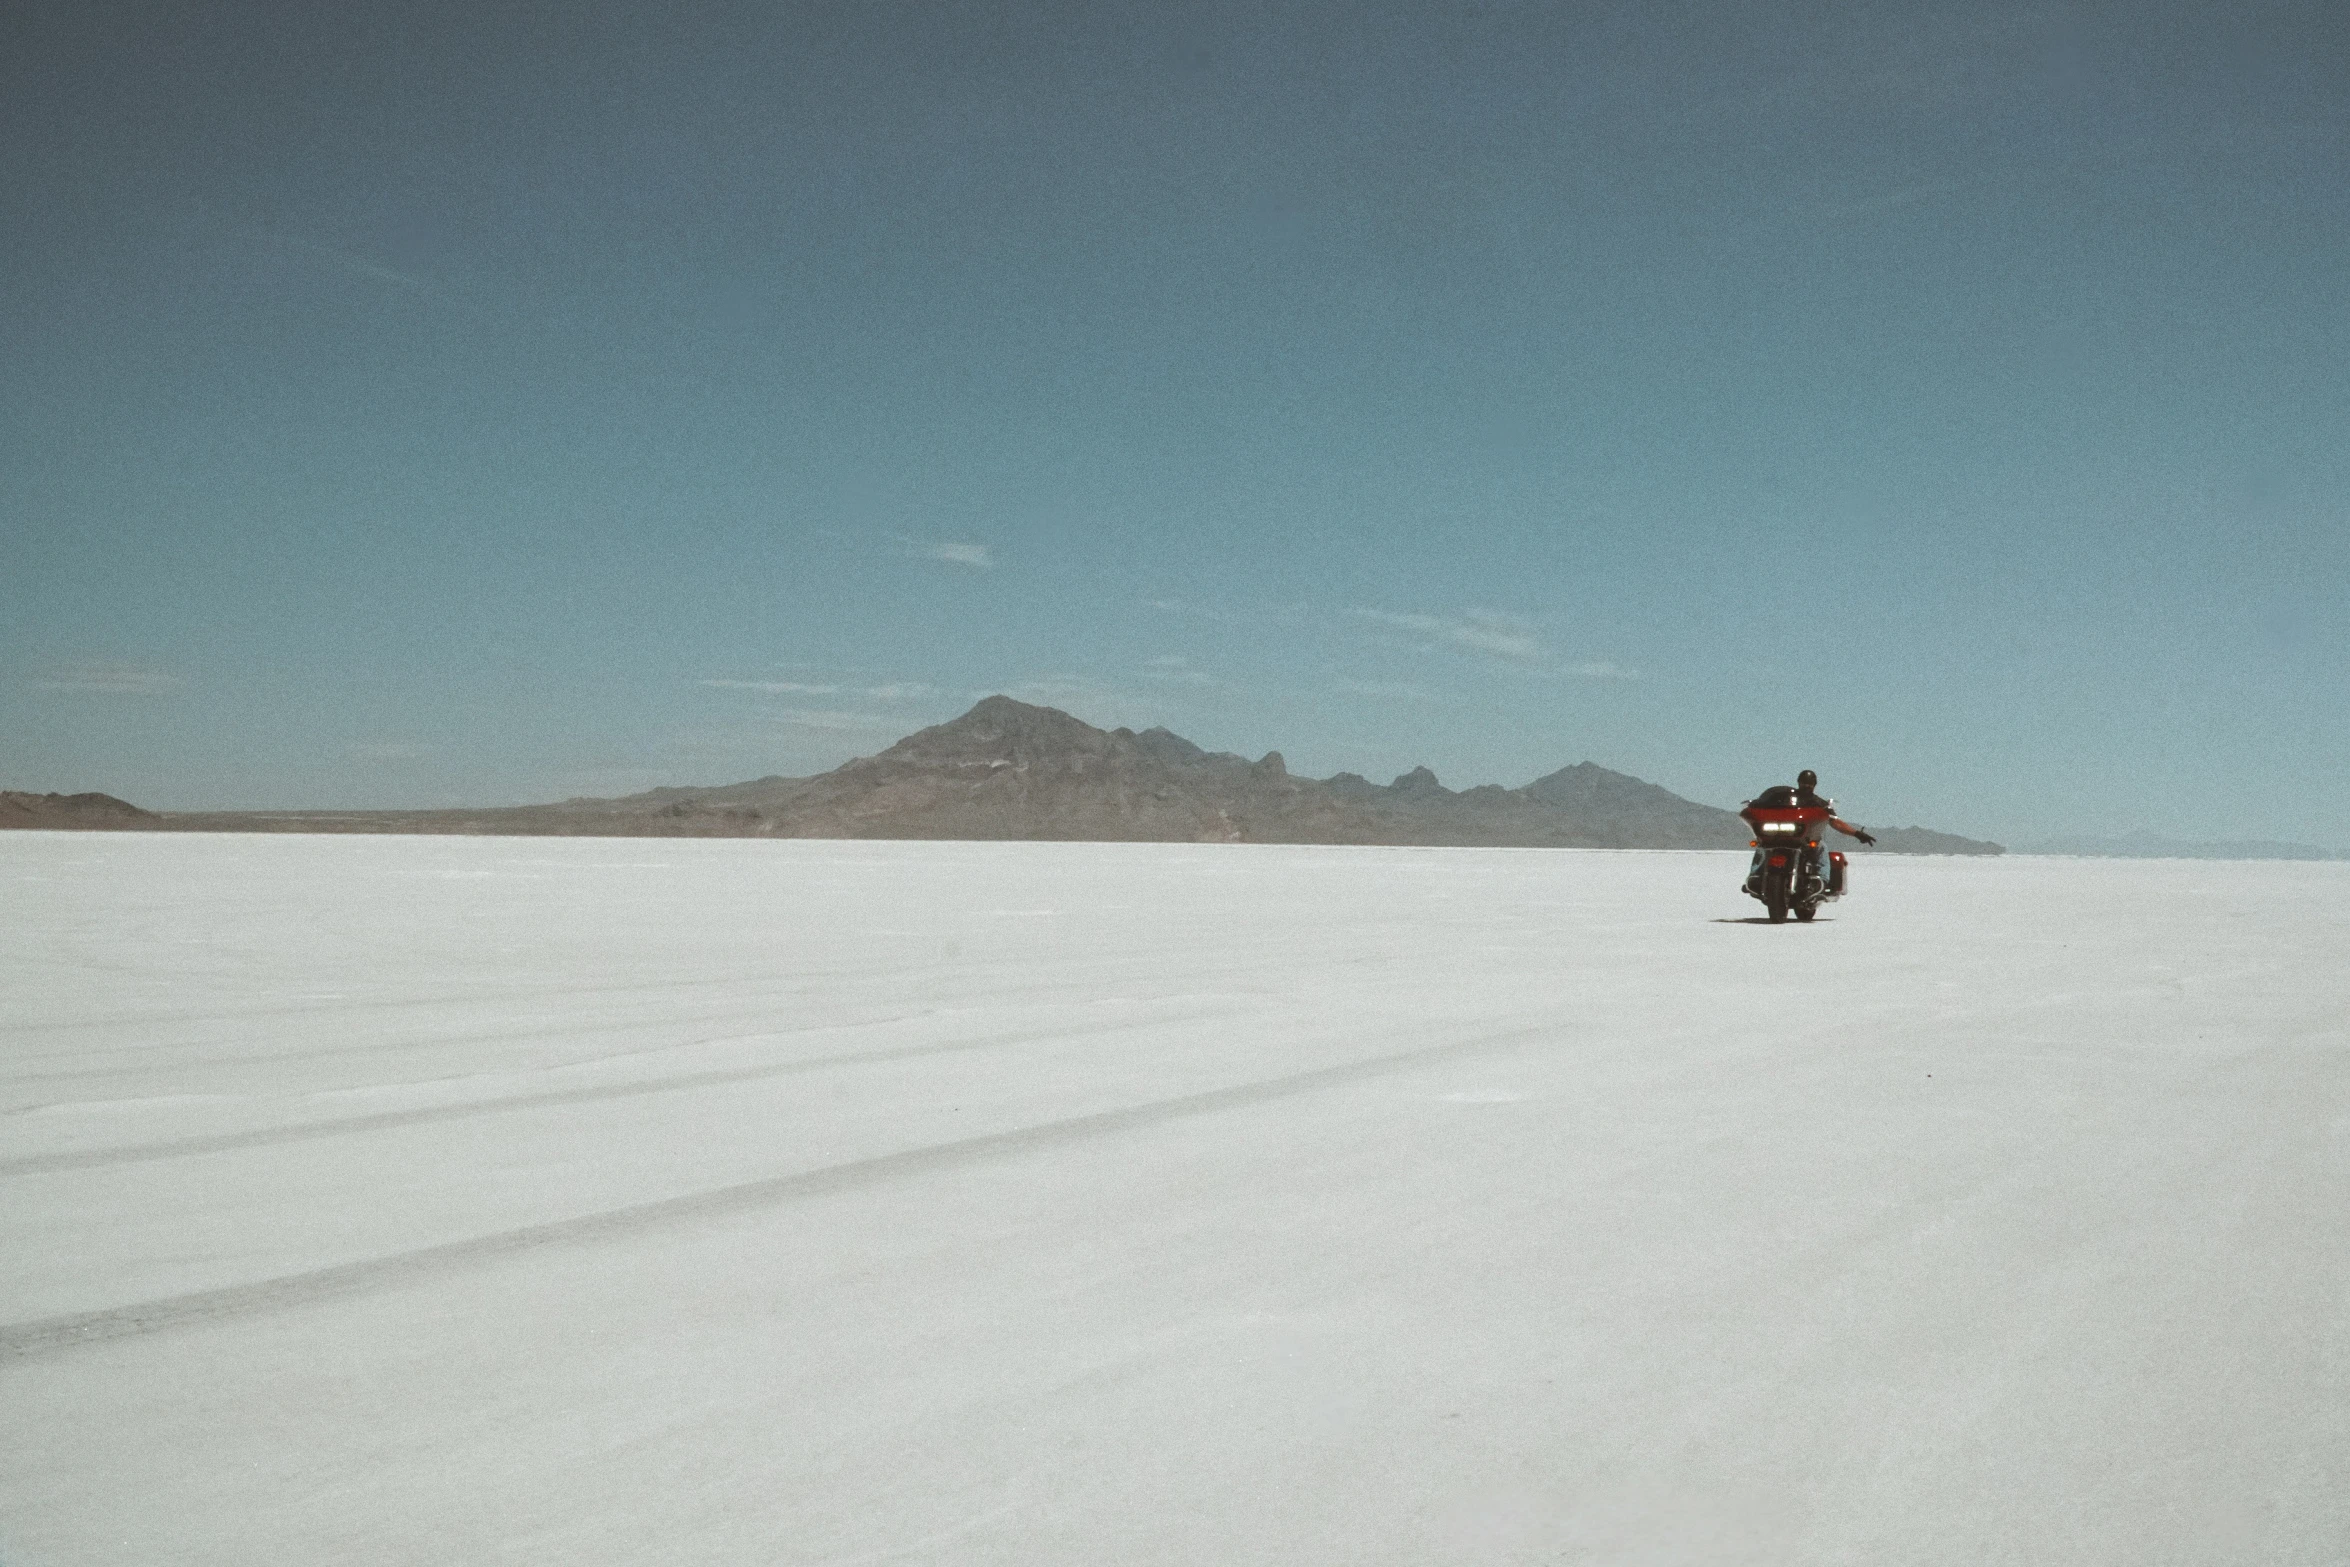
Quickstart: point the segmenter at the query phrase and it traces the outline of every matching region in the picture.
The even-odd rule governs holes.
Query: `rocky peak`
[[[0,825],[17,826],[78,825],[103,825],[154,820],[154,814],[107,794],[92,792],[71,794],[0,791]]]
[[[1032,705],[999,695],[985,698],[959,718],[917,732],[880,754],[876,760],[928,764],[963,762],[1002,762],[1020,765],[1059,758],[1103,755],[1114,743],[1111,735],[1056,709]]]
[[[1676,799],[1660,787],[1587,761],[1555,771],[1525,786],[1521,793],[1537,801],[1563,806],[1583,804],[1600,799],[1650,791],[1660,796]]]
[[[1173,765],[1191,765],[1205,761],[1209,755],[1202,748],[1163,727],[1154,727],[1132,737],[1137,747],[1158,760]]]

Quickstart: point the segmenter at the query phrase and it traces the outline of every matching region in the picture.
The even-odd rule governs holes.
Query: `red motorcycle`
[[[1754,853],[1742,891],[1762,902],[1772,923],[1783,923],[1791,911],[1798,921],[1811,922],[1822,904],[1842,897],[1847,889],[1847,857],[1842,851],[1827,851],[1823,865],[1821,834],[1834,818],[1829,807],[1794,805],[1791,790],[1771,790],[1750,803],[1739,813],[1755,832]],[[1786,796],[1784,803],[1773,796]]]

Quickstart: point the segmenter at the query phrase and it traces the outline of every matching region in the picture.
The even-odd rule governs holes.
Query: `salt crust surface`
[[[2350,1549],[2350,864],[1863,859],[1852,897],[1809,927],[1750,924],[1737,855],[1125,845],[14,834],[0,836],[0,1559],[13,1567],[108,1563],[2340,1563]]]

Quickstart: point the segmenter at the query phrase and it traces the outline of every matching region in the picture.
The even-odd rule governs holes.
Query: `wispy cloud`
[[[765,716],[773,723],[786,727],[838,732],[847,731],[859,732],[896,729],[901,721],[885,715],[832,710],[795,708],[781,710]]]
[[[1898,208],[1920,204],[1938,197],[1984,186],[1993,182],[1983,178],[1959,178],[1955,177],[1914,182],[1878,195],[1858,199],[1844,204],[1842,211],[1853,211]]]
[[[899,682],[863,688],[848,683],[709,677],[695,682],[702,687],[763,695],[874,700],[884,702],[912,700],[929,694],[932,688],[917,683]],[[837,732],[867,731],[902,727],[904,719],[879,714],[821,707],[792,706],[752,711],[749,721],[792,728]]]
[[[1855,216],[1902,209],[1972,192],[2038,184],[2041,177],[2029,171],[1998,171],[1913,181],[1875,194],[1820,202],[1816,210],[1829,215]]]
[[[351,275],[381,283],[440,301],[447,297],[446,291],[432,283],[361,255],[312,247],[320,254],[338,265]]]
[[[105,695],[158,696],[176,692],[188,684],[186,677],[167,671],[125,663],[90,663],[56,668],[34,678],[32,684],[43,689]]]
[[[1139,704],[1096,677],[1080,675],[1049,675],[1014,684],[1003,691],[1018,700],[1057,707],[1080,703],[1097,713],[1123,711]]]
[[[265,242],[357,279],[393,289],[439,305],[452,306],[480,315],[480,309],[448,287],[423,276],[396,268],[364,253],[321,242],[301,235],[270,229],[259,229],[250,231]]]
[[[847,696],[885,702],[902,702],[922,700],[936,693],[936,688],[922,682],[896,681],[869,686],[832,682],[812,682],[775,679],[754,679],[710,677],[697,680],[696,684],[708,688],[745,691],[766,695],[817,696],[831,697]]]
[[[1224,625],[1263,626],[1298,625],[1320,617],[1310,606],[1300,604],[1278,605],[1251,605],[1231,610],[1166,598],[1152,598],[1141,601],[1144,606],[1164,613]]]
[[[1535,634],[1531,621],[1504,612],[1473,609],[1458,617],[1364,609],[1352,611],[1357,617],[1420,636],[1427,647],[1452,646],[1521,664],[1537,663],[1545,657],[1545,649]]]
[[[962,542],[928,542],[917,546],[918,553],[928,559],[984,570],[992,569],[996,565],[986,544]]]
[[[1499,611],[1470,609],[1457,616],[1358,609],[1351,612],[1357,618],[1414,635],[1424,650],[1451,648],[1471,652],[1497,661],[1534,677],[1627,681],[1639,678],[1638,670],[1607,660],[1564,661],[1544,644],[1531,620]],[[1342,680],[1337,688],[1361,694],[1427,700],[1417,685]]]
[[[1185,657],[1168,655],[1150,659],[1144,668],[1142,677],[1163,684],[1211,686],[1218,684],[1214,677],[1195,667]]]
[[[751,691],[766,694],[838,695],[842,688],[838,685],[809,683],[780,680],[758,680],[714,677],[700,679],[697,684],[711,688]]]
[[[1416,682],[1343,679],[1334,682],[1334,688],[1341,692],[1384,699],[1429,704],[1447,700],[1442,694]]]
[[[1166,613],[1207,620],[1220,624],[1229,624],[1240,618],[1226,611],[1164,598],[1155,598],[1143,601],[1147,607]]]
[[[662,752],[694,757],[730,755],[750,749],[767,747],[772,738],[772,729],[766,726],[742,725],[718,731],[703,729],[674,731],[654,741],[655,747]]]

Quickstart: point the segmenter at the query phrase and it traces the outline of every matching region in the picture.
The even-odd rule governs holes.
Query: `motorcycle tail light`
[[[1787,863],[1787,857],[1782,854],[1771,856],[1769,863],[1775,867],[1784,867]]]

